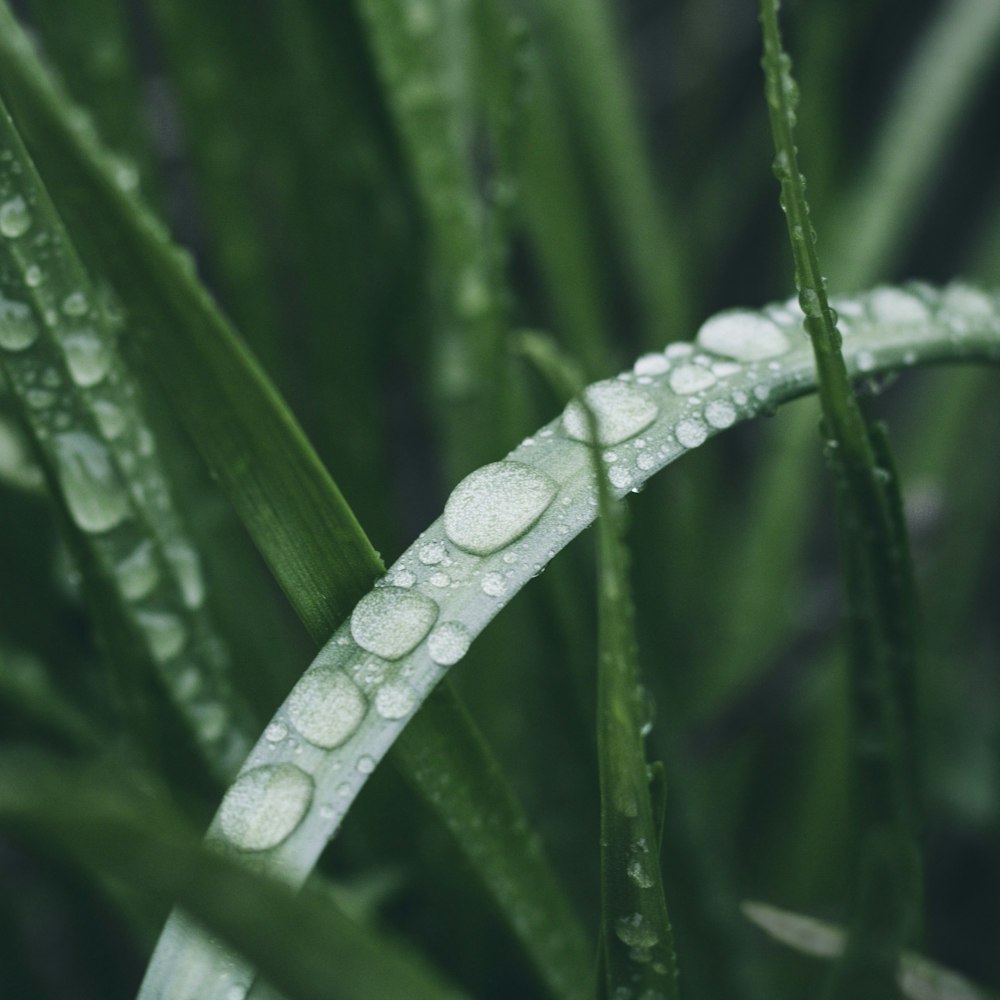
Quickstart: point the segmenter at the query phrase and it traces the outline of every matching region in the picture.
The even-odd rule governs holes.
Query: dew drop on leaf
[[[435,602],[418,592],[398,587],[384,587],[372,591],[360,601],[352,613],[350,629],[355,642],[369,652],[390,660],[398,659],[410,652],[427,634],[437,617],[438,608]]]
[[[713,385],[716,381],[716,376],[709,370],[698,365],[688,364],[679,367],[672,371],[669,378],[670,387],[676,394],[689,394],[703,390]]]
[[[145,541],[138,545],[134,551],[120,561],[115,568],[115,574],[122,593],[127,600],[134,601],[144,598],[155,588],[161,577],[154,557],[152,541]]]
[[[81,387],[90,387],[102,381],[109,371],[112,361],[112,354],[108,344],[93,330],[87,329],[67,335],[62,340],[68,366],[74,382]]]
[[[466,627],[458,622],[444,622],[433,629],[428,638],[428,649],[432,660],[439,665],[448,666],[454,665],[466,654],[471,642],[471,637]]]
[[[735,422],[737,414],[734,406],[726,400],[712,400],[706,405],[704,413],[708,424],[714,428],[719,429],[727,428]]]
[[[584,390],[585,401],[593,412],[596,419],[601,444],[607,446],[616,445],[637,435],[655,420],[659,412],[657,404],[642,391],[621,381],[616,379],[599,382]],[[572,439],[586,443],[590,441],[589,424],[586,411],[579,401],[573,401],[567,406],[562,419],[564,429]]]
[[[154,657],[158,662],[166,662],[182,650],[187,640],[187,628],[178,616],[168,612],[150,611],[139,611],[136,616]]]
[[[649,948],[655,945],[658,941],[658,936],[655,930],[641,914],[637,912],[629,916],[620,918],[616,921],[615,928],[616,934],[621,941],[630,947]]]
[[[891,324],[924,323],[930,318],[930,311],[927,305],[919,298],[911,293],[895,288],[884,287],[876,289],[868,296],[868,306],[871,317],[876,323]]]
[[[105,446],[93,436],[81,431],[72,431],[59,434],[53,439],[59,479],[71,515],[81,529],[89,533],[97,533],[110,530],[122,522],[129,512],[128,498],[113,466],[110,455]]]
[[[444,513],[444,525],[446,533],[453,543],[464,550],[477,555],[488,555],[520,537],[533,526],[555,497],[558,487],[548,476],[538,470],[518,462],[502,461],[479,468],[459,483],[447,501]]]
[[[790,344],[782,330],[771,320],[756,313],[743,310],[731,310],[716,315],[707,320],[699,330],[696,339],[701,347],[712,352],[744,362],[758,361],[781,355],[788,351]]]
[[[675,434],[678,442],[686,448],[695,448],[702,444],[707,438],[707,428],[700,420],[693,418],[687,418],[680,421],[675,428]]]
[[[312,800],[314,784],[310,776],[292,764],[283,763],[256,767],[242,774],[225,795],[219,811],[219,820],[223,834],[236,846],[244,850],[259,851],[275,847],[287,838],[301,822]]]
[[[328,665],[319,665],[305,673],[295,686],[288,699],[288,711],[290,720],[303,737],[311,743],[325,749],[332,749],[344,743],[358,729],[366,710],[365,700],[360,690],[346,674]]]
[[[32,318],[30,309],[26,304],[6,299],[0,296],[0,348],[10,351],[21,351],[30,346],[38,337],[38,330]]]
[[[23,197],[16,196],[0,204],[0,233],[5,237],[13,239],[22,236],[31,226],[31,216],[27,205]]]
[[[376,710],[381,717],[390,720],[394,720],[404,718],[412,712],[416,705],[416,695],[413,689],[406,683],[397,681],[387,683],[380,687],[375,696],[374,701]]]

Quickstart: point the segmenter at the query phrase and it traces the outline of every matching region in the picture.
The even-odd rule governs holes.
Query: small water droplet
[[[596,419],[600,443],[606,446],[617,445],[640,433],[655,420],[659,412],[657,404],[644,392],[618,380],[607,380],[588,387],[584,392],[584,397]],[[565,431],[572,439],[584,442],[590,442],[589,426],[586,411],[579,401],[573,401],[565,409],[562,420]]]
[[[432,660],[439,665],[450,666],[458,662],[466,653],[471,642],[471,637],[466,627],[458,622],[444,622],[433,629],[428,638],[428,650]]]
[[[507,592],[507,583],[502,574],[495,572],[489,572],[483,575],[480,585],[483,592],[489,596],[496,597],[501,597]]]
[[[258,851],[272,848],[283,842],[298,826],[307,812],[312,799],[314,786],[312,778],[298,767],[287,763],[256,767],[243,773],[228,791],[220,807],[218,818],[223,833],[237,847],[245,850]]]
[[[85,432],[73,431],[55,435],[54,444],[59,479],[69,511],[80,528],[89,533],[105,532],[119,525],[129,514],[129,501],[112,463],[108,450],[100,441]]]
[[[693,353],[693,347],[691,343],[684,341],[677,341],[667,345],[664,351],[664,355],[669,359],[683,357]]]
[[[112,353],[108,344],[94,330],[86,329],[68,335],[62,338],[62,343],[70,373],[74,382],[82,387],[92,386],[103,380],[111,367]]]
[[[633,480],[630,472],[624,466],[616,465],[608,470],[608,479],[612,486],[618,489],[625,489],[631,486]]]
[[[395,720],[407,717],[415,708],[417,699],[415,691],[406,683],[399,681],[395,681],[384,684],[375,694],[374,702],[376,710],[381,717],[388,720]]]
[[[109,440],[115,440],[123,433],[126,427],[126,417],[122,410],[115,404],[106,400],[94,400],[92,406],[93,410],[102,434]]]
[[[392,572],[389,582],[393,585],[405,589],[412,587],[416,581],[414,573],[405,567],[398,567]]]
[[[197,609],[203,604],[205,597],[205,585],[198,554],[191,545],[184,541],[174,540],[165,546],[165,556],[178,581],[184,603],[188,608]]]
[[[350,629],[355,642],[367,651],[389,660],[398,659],[410,652],[427,634],[437,617],[439,609],[433,600],[415,591],[393,587],[375,589],[363,598],[352,613]]]
[[[693,364],[680,366],[671,372],[669,382],[671,389],[678,394],[689,394],[700,391],[713,385],[716,381],[716,376],[709,370]]]
[[[737,414],[733,405],[726,400],[712,400],[706,405],[704,413],[708,424],[714,428],[719,429],[727,428],[735,422]]]
[[[264,737],[269,743],[276,744],[281,742],[288,736],[288,730],[286,725],[279,721],[274,721],[267,726],[264,732]]]
[[[855,356],[855,360],[859,371],[864,372],[871,372],[876,366],[876,360],[875,355],[870,351],[865,350],[857,352]]]
[[[699,330],[696,339],[702,348],[742,362],[751,362],[763,360],[783,354],[789,349],[790,343],[780,328],[771,320],[756,313],[743,310],[730,310],[716,315],[705,322]]]
[[[707,429],[704,423],[695,418],[685,418],[679,422],[675,428],[675,434],[678,442],[686,448],[695,448],[702,444],[707,438]]]
[[[69,294],[63,301],[62,306],[62,310],[65,315],[73,317],[79,317],[84,315],[88,310],[89,306],[85,295],[82,291],[78,290]]]
[[[443,589],[448,587],[451,583],[451,577],[446,573],[438,571],[430,576],[429,581],[432,586]]]
[[[418,553],[418,557],[421,563],[425,565],[435,565],[441,563],[444,559],[446,555],[446,550],[444,544],[438,541],[425,544],[421,547]]]
[[[139,544],[136,549],[117,564],[115,574],[124,597],[130,601],[139,600],[149,595],[159,582],[160,576],[154,556],[152,541],[146,541]]]
[[[145,635],[154,658],[159,662],[166,662],[182,650],[187,640],[187,630],[182,620],[176,615],[168,612],[148,611],[139,611],[136,616],[137,620]]]
[[[34,343],[38,335],[38,329],[33,319],[29,306],[23,303],[6,299],[0,296],[0,347],[10,351],[22,351]]]
[[[518,462],[504,461],[484,466],[463,479],[448,498],[444,513],[445,531],[452,542],[460,548],[477,555],[490,554],[520,537],[536,523],[555,497],[558,487],[548,476],[538,470]]]
[[[367,775],[372,773],[376,766],[376,761],[369,755],[363,755],[356,761],[356,769],[359,773]]]
[[[307,741],[326,750],[343,744],[358,728],[366,711],[365,699],[360,690],[346,674],[326,664],[318,664],[305,673],[292,690],[288,700],[289,720]]]
[[[19,195],[4,202],[0,207],[0,233],[5,237],[13,239],[21,236],[29,230],[32,221],[29,209],[23,197]]]
[[[637,359],[632,369],[636,375],[649,376],[654,376],[662,374],[669,370],[670,363],[666,356],[662,353],[650,353],[641,356]]]
[[[620,918],[616,921],[615,928],[616,934],[622,942],[631,947],[650,948],[658,942],[658,936],[655,930],[640,913],[636,912],[629,916]]]

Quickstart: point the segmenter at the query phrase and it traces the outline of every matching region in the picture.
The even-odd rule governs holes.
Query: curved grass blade
[[[394,941],[348,919],[333,906],[329,898],[307,892],[297,897],[277,881],[252,875],[235,858],[204,849],[197,836],[164,801],[124,773],[115,769],[71,764],[58,758],[7,750],[0,757],[0,823],[8,830],[55,845],[88,871],[121,884],[161,907],[179,899],[186,911],[234,947],[252,956],[272,983],[297,1000],[349,1000],[377,996],[442,1000],[463,996],[427,964]],[[203,996],[196,983],[177,981],[169,1000],[196,1000]]]
[[[745,917],[774,939],[802,953],[814,957],[832,959],[843,954],[847,935],[843,929],[833,924],[756,901],[745,901],[742,907]],[[897,981],[900,992],[912,1000],[996,1000],[997,994],[971,983],[963,977],[913,952],[904,951],[900,957]]]
[[[223,648],[217,642],[204,605],[205,589],[196,553],[183,529],[132,381],[121,360],[106,309],[89,280],[5,108],[0,103],[0,138],[7,153],[0,169],[0,362],[50,484],[69,516],[61,520],[91,582],[91,593],[104,592],[112,603],[97,616],[119,620],[137,642],[148,666],[160,679],[217,777],[229,781],[250,745],[249,711],[233,691]],[[105,639],[114,647],[115,627],[104,629]],[[127,660],[131,652],[120,648],[118,659]],[[126,690],[134,682],[123,677]]]
[[[209,839],[238,848],[261,870],[279,872],[292,883],[303,882],[368,777],[433,688],[495,615],[598,513],[595,483],[579,411],[570,411],[526,439],[503,460],[475,471],[453,490],[443,517],[432,524],[402,556],[332,637],[281,708],[251,754],[210,829]],[[728,312],[704,323],[694,344],[672,344],[654,365],[648,357],[638,369],[588,388],[588,400],[615,442],[603,456],[613,496],[622,498],[675,459],[726,428],[815,389],[815,361],[795,313],[773,313]],[[1000,362],[1000,300],[965,285],[940,291],[894,292],[914,305],[896,325],[885,325],[877,309],[887,290],[834,304],[852,319],[845,329],[847,375],[856,378],[936,360]],[[168,994],[171,977],[193,962],[205,969],[205,1000],[252,981],[251,970],[212,961],[202,953],[203,942],[175,924],[169,926],[154,958],[157,989]],[[257,836],[258,817],[268,815],[271,840],[262,843]],[[323,712],[313,709],[315,691],[329,692]]]
[[[868,428],[852,390],[841,349],[842,342],[820,270],[794,138],[798,90],[778,31],[778,0],[760,0],[760,15],[763,32],[765,87],[776,157],[775,164],[795,267],[796,286],[815,357],[826,453],[837,487],[838,532],[851,626],[849,668],[854,714],[853,752],[862,846],[855,901],[855,925],[843,962],[835,966],[829,996],[876,999],[892,995],[899,950],[917,929],[921,900],[921,862],[917,841],[916,736],[913,725],[916,677],[914,598],[907,532],[884,436]]]
[[[0,73],[18,67],[19,94],[40,114],[47,113],[47,140],[76,161],[81,173],[89,178],[96,199],[84,206],[107,254],[118,253],[115,277],[137,298],[126,303],[150,325],[149,349],[178,412],[189,428],[209,467],[216,471],[240,516],[317,644],[324,642],[347,614],[342,601],[355,600],[379,575],[383,566],[341,497],[269,383],[173,252],[151,234],[151,224],[140,210],[110,192],[97,150],[80,146],[60,128],[56,105],[30,60],[18,65],[0,62]],[[531,836],[517,801],[500,777],[485,744],[453,697],[442,697],[427,719],[416,719],[414,733],[397,759],[402,769],[458,837],[539,972],[556,995],[571,995],[588,978],[586,946],[576,919]],[[120,221],[122,229],[108,230],[100,217],[106,208]],[[127,258],[111,246],[119,237],[131,242],[134,253]],[[156,314],[149,312],[151,299],[162,307]]]

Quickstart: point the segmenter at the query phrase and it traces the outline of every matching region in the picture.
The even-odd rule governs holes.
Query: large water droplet
[[[619,380],[607,380],[588,387],[584,392],[584,398],[596,418],[600,443],[608,446],[618,444],[638,434],[652,423],[658,415],[658,406],[646,393]],[[574,439],[583,442],[590,442],[589,426],[586,411],[579,401],[572,401],[563,413],[563,426],[567,434]]]
[[[129,512],[128,498],[114,468],[107,447],[86,432],[73,431],[56,435],[54,445],[59,478],[70,513],[81,529],[93,533],[108,531],[122,522]]]
[[[19,351],[27,348],[37,339],[38,330],[28,305],[0,297],[0,347],[10,351]]]
[[[404,718],[414,710],[417,701],[415,692],[406,682],[394,681],[385,684],[377,691],[374,701],[376,710],[384,719],[393,720]]]
[[[317,665],[306,673],[298,682],[290,695],[288,705],[289,718],[301,735],[311,743],[322,748],[331,749],[342,744],[356,731],[364,716],[366,708],[365,700],[360,690],[346,674],[328,665]]]
[[[437,617],[438,608],[435,602],[418,592],[395,587],[385,587],[374,590],[361,600],[352,614],[350,626],[352,637],[364,649],[386,659],[395,660],[409,653],[427,634]]]
[[[166,662],[182,650],[187,640],[187,630],[182,620],[176,615],[168,612],[140,611],[137,615],[137,619],[146,637],[153,655],[158,662]]]
[[[490,554],[520,537],[534,525],[555,497],[558,487],[548,476],[538,470],[518,462],[502,461],[485,466],[466,477],[453,491],[447,502],[444,513],[444,528],[451,541],[464,550],[479,555]]]
[[[275,847],[286,839],[295,829],[305,815],[312,800],[314,786],[312,778],[302,770],[288,763],[257,767],[242,774],[226,794],[219,811],[219,822],[224,835],[236,846],[244,850],[259,851]]]
[[[930,319],[930,309],[919,297],[900,289],[886,287],[874,290],[868,297],[869,312],[873,320],[879,323],[892,324],[923,323]]]
[[[670,373],[669,382],[671,389],[678,394],[689,394],[700,391],[713,385],[716,381],[716,377],[709,369],[696,365],[682,365]]]
[[[153,590],[159,581],[160,575],[154,556],[152,541],[147,541],[140,544],[136,549],[117,564],[115,571],[122,593],[127,600],[134,601],[144,598]]]
[[[439,665],[450,666],[458,662],[466,653],[471,643],[471,637],[466,627],[458,622],[445,622],[435,627],[428,637],[428,649],[432,660]]]
[[[112,361],[112,355],[109,345],[94,330],[86,329],[68,335],[61,339],[70,373],[75,383],[83,387],[87,387],[97,384],[108,374]]]
[[[783,354],[791,347],[787,337],[773,321],[756,313],[743,310],[731,310],[716,315],[707,320],[699,330],[696,339],[704,349],[744,362],[754,362]]]
[[[28,207],[23,197],[18,195],[0,205],[0,234],[8,238],[16,238],[22,236],[30,227],[32,221]]]

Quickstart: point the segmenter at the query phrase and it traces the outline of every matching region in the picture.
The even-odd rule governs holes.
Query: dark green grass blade
[[[657,994],[673,1000],[678,996],[677,968],[660,867],[660,849],[665,788],[663,767],[647,765],[643,744],[646,695],[639,678],[632,600],[628,576],[628,551],[624,539],[624,508],[613,499],[607,479],[598,419],[584,401],[598,501],[598,629],[597,734],[601,796],[601,877],[602,881],[601,966],[607,996]],[[582,399],[582,382],[573,366],[559,355],[551,343],[537,336],[521,340],[522,351],[535,362],[561,397]]]
[[[144,215],[109,184],[93,151],[79,148],[60,128],[57,115],[43,138],[74,158],[102,206],[115,216],[134,252],[129,258],[118,252],[115,276],[136,294],[131,306],[150,326],[149,351],[173,401],[210,468],[214,470],[296,610],[318,644],[346,617],[345,599],[352,602],[372,584],[382,566],[352,514],[264,376],[175,253],[156,236]],[[572,966],[585,950],[569,909],[526,832],[524,820],[510,791],[497,786],[497,769],[467,717],[442,700],[436,714],[450,719],[433,727],[417,718],[414,744],[425,725],[430,746],[439,748],[454,733],[457,759],[464,752],[464,768],[453,775],[465,812],[445,817],[474,862],[478,849],[495,863],[481,866],[482,876],[542,974],[554,984],[578,983],[579,971]],[[419,787],[439,781],[405,753],[399,756],[402,769]],[[52,115],[51,93],[40,86],[17,92]],[[111,255],[116,238],[90,206],[87,218],[99,229]],[[478,845],[477,827],[489,817],[498,834]],[[524,925],[514,913],[522,904],[545,915]],[[534,933],[540,919],[560,931],[551,938]],[[451,800],[429,793],[427,797],[436,809],[445,809]],[[547,953],[547,941],[560,939],[556,955]],[[439,767],[452,755],[438,752]],[[28,73],[20,81],[42,83]],[[517,877],[515,888],[505,876]]]
[[[110,768],[83,767],[55,758],[7,750],[0,757],[0,824],[30,845],[38,840],[57,847],[88,871],[124,883],[161,909],[178,900],[185,910],[228,943],[250,956],[290,1000],[355,1000],[375,996],[438,999],[463,995],[444,981],[436,971],[396,943],[344,917],[327,899],[308,892],[299,897],[276,881],[253,875],[237,860],[202,848],[197,834],[181,822],[164,800],[142,789],[128,773]],[[197,1000],[197,988],[178,983],[168,1000]]]
[[[821,274],[794,141],[797,89],[778,31],[778,0],[761,0],[766,93],[776,156],[775,165],[792,248],[800,302],[815,356],[827,454],[837,485],[839,535],[851,626],[849,667],[855,717],[853,742],[861,847],[852,934],[843,961],[836,967],[828,989],[831,997],[884,997],[894,995],[899,950],[920,925],[920,856],[917,841],[914,710],[916,677],[915,607],[908,541],[885,438],[868,430],[848,380],[835,314],[831,310]]]

